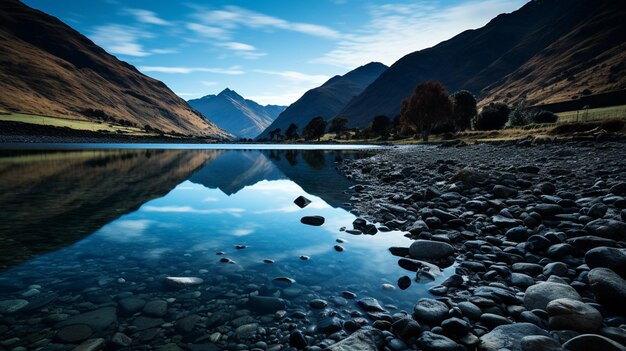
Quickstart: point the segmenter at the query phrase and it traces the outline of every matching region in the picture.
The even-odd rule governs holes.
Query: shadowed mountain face
[[[367,151],[287,150],[131,150],[58,151],[0,151],[0,270],[42,254],[69,246],[122,216],[136,211],[148,201],[164,197],[178,185],[187,180],[211,189],[218,189],[229,197],[262,181],[291,180],[307,193],[320,198],[332,207],[343,207],[350,197],[343,192],[353,184],[335,169],[335,162],[347,157],[359,157]],[[120,231],[119,236],[128,235]]]
[[[234,91],[227,88],[217,95],[208,95],[198,99],[189,100],[188,103],[197,110],[206,116],[210,116],[212,121],[221,128],[238,137],[247,138],[254,138],[269,126],[272,122],[286,107],[273,105],[262,106],[251,100],[245,99]]]
[[[27,6],[16,0],[1,0],[0,8],[0,110],[4,110],[55,116],[74,116],[81,119],[95,118],[86,109],[101,110],[108,116],[133,122],[140,126],[149,125],[164,131],[221,138],[230,136],[192,108],[161,82],[142,74],[134,67],[109,54],[82,35],[57,19]]]
[[[335,76],[319,87],[309,90],[299,99],[291,105],[283,112],[276,119],[258,138],[267,137],[269,132],[279,127],[283,134],[291,123],[295,123],[299,128],[297,132],[301,132],[305,125],[313,118],[317,116],[321,116],[328,120],[335,116],[349,101],[359,94],[372,82],[382,74],[387,68],[384,64],[373,62],[355,69],[342,76]]]
[[[416,85],[427,80],[436,80],[442,82],[450,92],[466,89],[479,96],[482,104],[497,99],[512,102],[525,93],[531,103],[545,103],[569,99],[587,89],[597,93],[626,88],[626,35],[626,21],[626,3],[621,0],[534,0],[513,13],[500,15],[480,29],[466,31],[431,48],[409,54],[395,63],[356,98],[347,104],[338,114],[348,118],[351,127],[363,127],[377,115],[382,114],[392,117],[399,113],[402,100],[409,96]]]
[[[88,151],[45,153],[30,152],[21,154],[0,153],[0,269],[43,253],[64,247],[83,238],[102,226],[122,215],[134,211],[147,201],[163,196],[206,162],[219,155],[219,151],[179,150],[109,150],[105,151]]]

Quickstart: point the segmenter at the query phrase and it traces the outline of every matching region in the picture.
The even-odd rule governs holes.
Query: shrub
[[[502,129],[507,122],[510,110],[507,104],[499,102],[491,103],[483,108],[479,114],[473,119],[473,128],[476,130],[495,130]]]
[[[512,109],[509,114],[508,121],[508,126],[521,126],[525,125],[529,123],[529,115],[528,111],[526,107],[526,97],[521,97],[513,104]]]
[[[611,119],[609,120],[601,121],[600,128],[603,129],[608,132],[620,132],[624,129],[625,125],[625,124],[624,120],[618,119]]]
[[[541,124],[542,123],[556,123],[558,119],[558,116],[552,112],[544,110],[540,110],[540,111],[535,112],[530,115],[531,120],[535,123]]]

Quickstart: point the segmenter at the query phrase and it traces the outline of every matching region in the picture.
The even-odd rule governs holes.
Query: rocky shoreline
[[[400,339],[407,349],[434,351],[476,350],[547,351],[626,350],[626,246],[626,144],[622,142],[559,142],[537,145],[524,141],[515,143],[462,145],[454,147],[400,147],[389,149],[369,158],[358,160],[346,160],[338,167],[348,177],[359,183],[351,188],[353,212],[372,223],[381,223],[385,228],[402,231],[414,241],[409,248],[389,248],[402,266],[417,272],[413,279],[419,279],[432,263],[447,266],[454,263],[455,274],[429,290],[436,298],[417,298],[413,313],[388,315],[387,323],[375,322],[374,326],[387,334],[385,350],[399,350],[388,342]],[[380,346],[370,341],[370,351]],[[397,283],[406,284],[406,277],[401,277]],[[354,227],[364,227],[363,219]],[[359,335],[349,338],[364,339]]]

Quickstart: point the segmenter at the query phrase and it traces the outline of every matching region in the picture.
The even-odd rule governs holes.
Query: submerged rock
[[[298,207],[303,208],[309,205],[311,202],[309,199],[303,196],[298,196],[294,201],[294,202]]]
[[[347,338],[328,347],[327,350],[332,351],[377,351],[383,348],[384,337],[381,331],[374,329],[370,329],[366,330],[360,330],[355,332]]]
[[[325,221],[324,217],[320,216],[305,216],[301,218],[301,223],[313,226],[319,226],[323,225]]]
[[[194,277],[166,277],[164,281],[168,286],[176,288],[182,288],[190,286],[194,286],[199,285],[203,283],[203,279],[202,278]]]
[[[30,303],[26,300],[20,299],[16,299],[12,300],[6,300],[0,301],[0,314],[11,314],[16,312],[27,306]]]

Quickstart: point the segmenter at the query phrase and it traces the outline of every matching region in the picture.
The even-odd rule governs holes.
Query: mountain
[[[302,128],[314,117],[319,116],[329,119],[333,117],[353,98],[359,94],[384,71],[388,68],[383,63],[373,62],[357,68],[349,72],[342,76],[338,75],[330,79],[321,86],[307,91],[302,97],[292,104],[283,112],[278,117],[258,138],[266,137],[270,131],[280,128],[283,134],[290,124],[294,123],[299,127],[298,131],[301,132]]]
[[[147,125],[168,132],[172,131],[180,133],[219,138],[229,137],[229,135],[204,117],[171,91],[165,84],[142,74],[134,67],[109,54],[91,41],[56,18],[29,7],[16,0],[0,0],[0,110],[83,119],[95,119],[94,115],[101,114],[100,110],[106,115],[117,120],[122,119],[143,126]]]
[[[418,83],[431,79],[441,81],[450,92],[466,89],[476,94],[483,104],[493,100],[512,102],[525,93],[530,103],[537,104],[569,99],[587,89],[597,93],[626,88],[626,20],[626,0],[532,0],[514,13],[499,15],[482,28],[466,31],[433,47],[406,55],[395,63],[357,97],[345,106],[338,114],[347,117],[351,127],[364,127],[375,115],[384,114],[392,117],[399,113],[402,100],[410,95]]]
[[[282,106],[271,105],[263,106],[251,100],[245,99],[234,91],[227,88],[217,95],[208,95],[198,99],[189,100],[188,103],[194,108],[207,116],[211,116],[212,121],[216,123],[219,127],[236,136],[247,138],[254,138],[267,128],[286,107]]]

